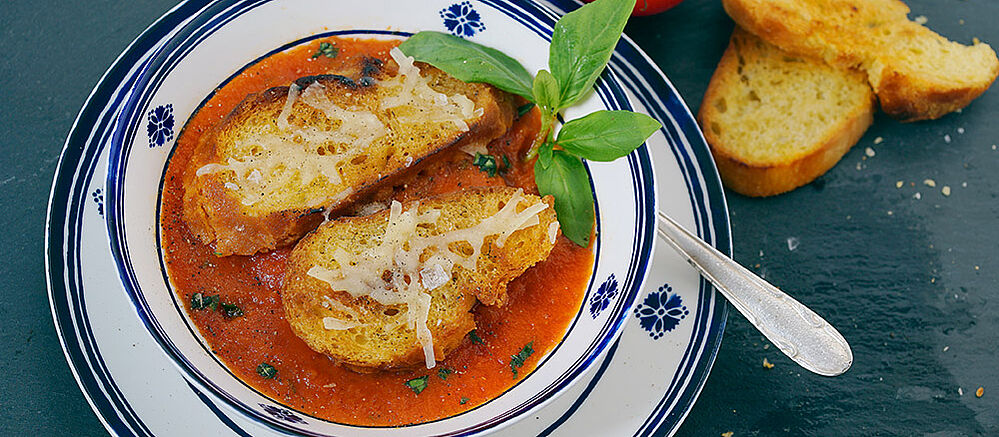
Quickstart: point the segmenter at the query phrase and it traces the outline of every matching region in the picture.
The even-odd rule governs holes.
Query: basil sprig
[[[518,61],[495,49],[444,33],[427,31],[418,33],[398,46],[405,54],[432,65],[463,81],[489,83],[505,91],[520,95],[536,105],[541,113],[541,128],[525,159],[538,158],[534,167],[536,182],[541,195],[552,195],[555,199],[555,209],[564,235],[580,246],[588,246],[594,220],[594,201],[587,171],[582,160],[611,161],[629,154],[661,127],[660,123],[647,115],[626,111],[599,111],[567,122],[558,130],[559,116],[564,109],[575,104],[589,92],[605,68],[622,33],[636,0],[597,0],[563,16],[555,25],[549,52],[549,70],[540,70],[534,78]]]
[[[530,73],[517,61],[498,50],[470,42],[445,33],[424,31],[416,34],[400,44],[399,49],[408,56],[412,56],[417,60],[430,64],[465,82],[483,82],[491,84],[502,90],[519,95],[531,101],[531,87],[532,81]]]

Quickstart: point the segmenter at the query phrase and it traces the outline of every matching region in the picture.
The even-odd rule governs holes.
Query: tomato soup
[[[559,343],[580,309],[593,264],[592,249],[579,247],[560,236],[549,257],[509,284],[509,299],[503,307],[478,305],[474,310],[477,329],[435,368],[395,372],[357,373],[337,365],[325,355],[314,351],[293,333],[285,318],[280,293],[290,247],[252,256],[220,257],[193,235],[182,218],[183,172],[201,135],[222,119],[247,95],[287,84],[300,77],[339,71],[367,56],[385,60],[397,41],[328,38],[314,41],[262,59],[224,85],[196,112],[179,136],[165,176],[161,208],[161,238],[169,276],[175,293],[213,352],[243,382],[276,401],[308,415],[340,423],[365,426],[390,426],[428,422],[464,412],[496,397],[529,375],[541,358]],[[470,187],[510,184],[536,194],[532,163],[520,160],[540,126],[537,110],[519,116],[511,130],[488,145],[489,154],[500,158],[499,170],[493,177],[473,165],[471,156],[457,149],[434,156],[418,171],[394,186],[381,189],[382,199],[409,200]],[[241,314],[192,306],[192,297],[199,293],[203,296],[219,296],[220,301],[238,307]],[[318,50],[322,41],[339,49],[334,58]],[[522,368],[510,363],[517,354],[524,358]],[[259,371],[262,362],[273,367]],[[534,354],[522,353],[528,345]]]

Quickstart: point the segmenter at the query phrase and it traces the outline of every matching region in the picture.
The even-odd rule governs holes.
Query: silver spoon
[[[853,356],[849,345],[840,333],[816,313],[743,267],[689,232],[659,210],[658,215],[658,234],[718,289],[725,298],[787,356],[806,369],[823,376],[837,376],[847,371],[852,366]]]

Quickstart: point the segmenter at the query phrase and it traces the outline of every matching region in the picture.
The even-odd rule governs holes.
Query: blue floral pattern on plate
[[[305,425],[306,421],[289,410],[270,405],[259,403],[258,405],[265,411],[277,419],[293,423]]]
[[[439,11],[441,17],[447,30],[456,36],[463,37],[470,37],[485,30],[485,25],[482,23],[480,14],[474,9],[468,0],[463,2],[454,4]]]
[[[151,148],[163,145],[173,139],[174,135],[174,126],[175,122],[173,114],[172,104],[158,106],[148,112],[147,135],[149,139],[149,147]]]
[[[104,217],[104,198],[103,194],[102,189],[98,188],[93,192],[91,194],[93,200],[97,207],[98,214],[102,217]]]
[[[618,290],[618,283],[614,275],[612,273],[591,297],[590,300],[589,310],[592,317],[596,319],[601,311],[609,306],[612,299],[617,296]]]
[[[672,287],[665,284],[652,292],[634,309],[635,316],[639,319],[641,327],[647,331],[654,340],[661,338],[665,333],[671,331],[689,314],[689,310],[682,303],[682,299],[678,294],[672,293]]]

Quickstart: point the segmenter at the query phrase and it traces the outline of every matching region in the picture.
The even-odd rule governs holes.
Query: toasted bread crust
[[[726,101],[730,107],[739,102],[739,96],[757,92],[764,98],[775,96],[785,96],[780,103],[787,105],[796,98],[805,100],[809,97],[795,97],[803,86],[797,76],[751,77],[742,74],[764,74],[752,68],[754,63],[768,65],[778,69],[782,52],[737,27],[712,78],[699,110],[698,118],[724,184],[734,191],[747,196],[769,196],[786,192],[810,182],[833,167],[840,159],[860,138],[873,121],[874,97],[864,83],[860,73],[836,69],[824,64],[821,60],[802,58],[795,63],[832,83],[850,83],[861,92],[852,92],[855,96],[847,111],[830,108],[826,115],[830,118],[819,131],[817,137],[807,139],[806,144],[796,144],[795,148],[767,154],[756,153],[754,149],[771,145],[758,144],[764,139],[741,135],[722,135],[725,131],[739,128],[738,124],[753,121],[767,123],[768,130],[776,131],[797,129],[807,115],[795,111],[776,117],[759,113],[747,108],[720,108],[715,102]],[[722,116],[727,110],[734,111],[743,110],[742,118],[734,118],[730,115]],[[760,108],[772,112],[774,108]]]
[[[355,298],[345,291],[334,291],[331,285],[307,274],[313,266],[332,266],[336,261],[332,255],[336,247],[358,254],[378,244],[384,234],[389,210],[368,216],[341,218],[322,225],[302,239],[291,253],[281,295],[287,319],[296,334],[315,350],[326,354],[350,369],[364,372],[376,369],[396,369],[416,367],[424,362],[424,355],[414,329],[382,315],[394,311],[402,314],[406,306],[384,306],[366,296]],[[523,195],[528,204],[543,202],[549,206],[538,214],[539,223],[513,233],[502,247],[497,246],[494,239],[486,238],[475,273],[456,266],[450,281],[428,292],[432,297],[427,326],[432,332],[435,355],[440,360],[458,346],[475,326],[472,310],[477,300],[487,304],[501,304],[505,301],[507,284],[535,264],[547,257],[554,245],[549,236],[548,227],[556,221],[552,198]],[[518,190],[508,187],[468,189],[418,201],[420,210],[437,209],[443,211],[435,226],[443,229],[468,227],[497,212],[500,204],[509,201]],[[365,324],[345,330],[326,330],[322,322],[325,317],[354,320]],[[323,304],[325,298],[333,298],[362,316],[357,321],[342,311]],[[404,210],[414,208],[416,201],[404,205]]]
[[[938,118],[967,105],[985,91],[999,75],[999,62],[994,51],[986,43],[967,46],[954,43],[924,27],[908,20],[909,7],[897,0],[828,0],[723,0],[724,9],[742,27],[772,44],[794,54],[818,57],[835,66],[864,69],[885,113],[905,122]]]
[[[418,152],[408,156],[408,161],[402,156],[392,157],[383,168],[370,167],[370,178],[357,181],[342,193],[316,192],[316,196],[327,198],[321,205],[302,204],[298,206],[263,211],[244,205],[232,190],[226,187],[227,179],[223,172],[196,175],[198,170],[208,164],[225,163],[229,156],[227,150],[243,129],[253,129],[278,117],[288,97],[289,87],[276,87],[248,96],[214,128],[202,136],[184,174],[184,218],[192,232],[221,255],[248,255],[292,244],[322,221],[324,213],[337,213],[357,199],[361,199],[377,187],[413,173],[423,160],[445,149],[471,144],[486,143],[507,131],[512,123],[514,113],[513,98],[489,85],[461,83],[431,66],[420,64],[422,70],[447,86],[458,87],[484,112],[469,123],[469,130],[462,132],[456,130],[442,141],[431,141],[417,146]],[[372,72],[365,69],[357,80],[342,75],[322,75],[302,78],[295,82],[301,89],[316,81],[325,86],[329,98],[334,101],[347,93],[354,102],[374,98],[377,86],[363,86],[361,80]],[[314,189],[307,187],[290,187],[291,190]],[[383,70],[377,73],[383,77],[389,73]],[[295,111],[303,105],[296,104]]]
[[[823,139],[812,153],[798,158],[768,165],[750,165],[728,154],[721,147],[712,147],[711,150],[723,182],[725,186],[740,194],[753,197],[771,196],[787,192],[811,182],[832,168],[863,135],[873,122],[873,111],[862,112],[849,119],[843,120],[835,134]],[[709,140],[709,144],[717,139]]]

